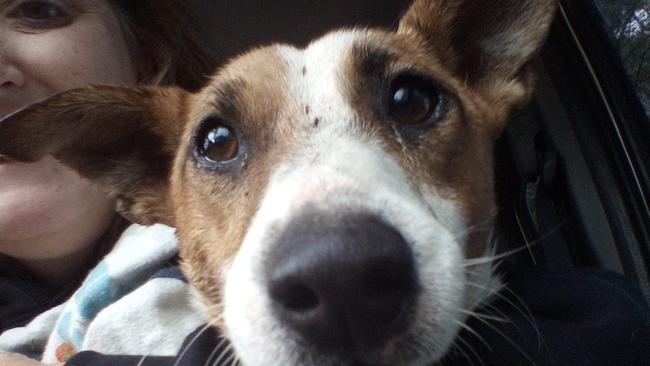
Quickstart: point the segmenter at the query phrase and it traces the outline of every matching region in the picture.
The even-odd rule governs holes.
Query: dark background
[[[300,46],[306,45],[309,41],[334,29],[357,26],[361,27],[374,26],[391,27],[397,24],[400,15],[410,4],[410,0],[323,0],[319,1],[309,0],[191,0],[197,3],[199,21],[202,32],[214,46],[221,58],[220,63],[255,46],[266,45],[276,42],[288,43]]]

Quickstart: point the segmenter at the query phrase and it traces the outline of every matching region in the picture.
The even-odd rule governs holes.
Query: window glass
[[[645,107],[646,113],[650,118],[650,0],[594,0],[604,17],[613,43],[619,54],[630,79],[637,89],[641,100]]]

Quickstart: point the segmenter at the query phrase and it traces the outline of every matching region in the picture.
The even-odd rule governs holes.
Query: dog
[[[226,64],[196,95],[174,87],[123,87],[93,86],[65,92],[13,114],[0,122],[0,154],[6,160],[30,162],[52,155],[116,197],[118,211],[133,222],[144,224],[163,223],[176,227],[181,246],[182,268],[189,281],[199,291],[211,323],[223,329],[244,366],[333,365],[427,365],[445,356],[471,312],[498,292],[501,285],[490,260],[488,237],[496,212],[493,182],[493,146],[512,111],[526,104],[534,90],[534,78],[528,66],[544,42],[557,6],[556,0],[415,0],[403,15],[396,30],[356,29],[331,32],[302,49],[281,44],[255,49]]]

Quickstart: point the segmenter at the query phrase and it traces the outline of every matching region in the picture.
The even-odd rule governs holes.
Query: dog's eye
[[[441,98],[439,90],[435,84],[423,78],[413,75],[408,74],[398,76],[392,83],[389,98],[389,115],[397,122],[402,124],[413,125],[424,123],[430,120],[436,113],[441,103]]]
[[[198,137],[197,142],[199,155],[213,162],[226,162],[232,160],[237,157],[239,147],[239,143],[235,132],[229,127],[215,120],[209,120],[210,123],[206,123],[202,131]]]

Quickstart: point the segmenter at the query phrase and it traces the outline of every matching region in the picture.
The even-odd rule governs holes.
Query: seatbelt
[[[574,267],[569,246],[564,237],[563,233],[568,221],[568,215],[560,215],[553,199],[561,199],[556,193],[558,189],[561,161],[559,155],[542,129],[535,115],[529,110],[514,117],[508,127],[507,136],[513,160],[521,180],[517,201],[512,204],[521,232],[527,243],[529,253],[534,264],[547,267],[554,270],[562,270]]]

